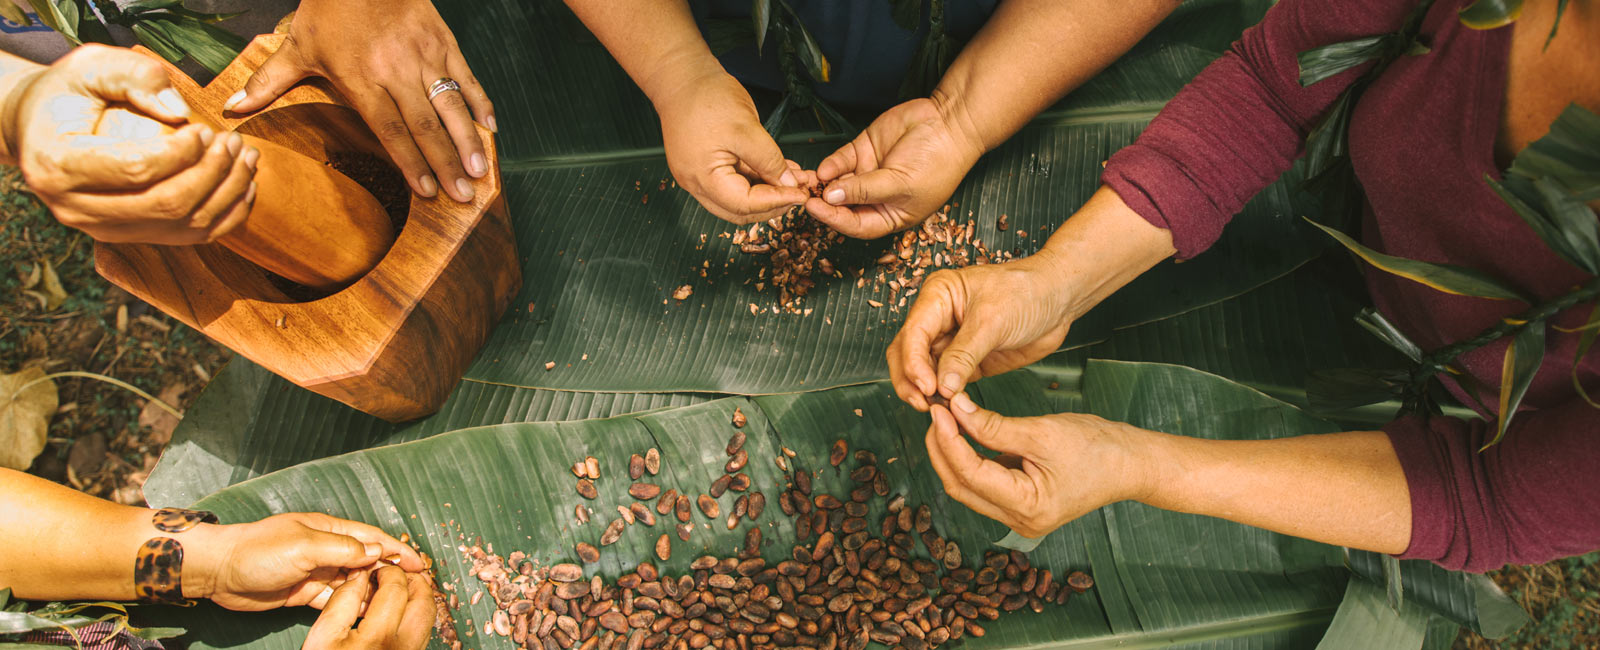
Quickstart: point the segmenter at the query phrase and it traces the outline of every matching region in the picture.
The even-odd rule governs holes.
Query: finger
[[[902,355],[901,364],[907,378],[925,395],[932,395],[938,388],[935,371],[932,343],[958,327],[954,317],[954,303],[957,298],[953,289],[946,286],[946,276],[937,274],[932,276],[913,304],[897,337],[901,341],[900,350]]]
[[[926,437],[930,461],[939,476],[948,495],[983,515],[1009,525],[1007,512],[987,496],[972,489],[970,479],[975,467],[982,467],[982,460],[961,436],[954,421],[945,407],[936,405],[930,410],[933,420]]]
[[[424,86],[416,85],[410,87],[398,88],[391,85],[384,87],[397,107],[411,138],[438,180],[441,189],[458,202],[470,202],[475,194],[463,168],[462,162],[436,109],[427,99]]]
[[[201,204],[191,216],[189,224],[193,228],[199,229],[201,237],[209,235],[212,225],[218,220],[226,217],[241,204],[252,182],[260,152],[254,147],[246,147],[245,151],[236,158],[228,175],[216,189]]]
[[[904,344],[903,336],[897,334],[888,347],[885,354],[889,371],[892,386],[899,397],[918,411],[927,412],[929,407],[926,396],[905,373],[903,360],[904,354],[901,348]]]
[[[382,559],[391,560],[407,572],[420,572],[424,567],[422,560],[415,550],[387,533],[381,529],[371,525],[339,518],[319,513],[303,513],[302,523],[309,527],[340,535],[346,535],[368,545],[379,545]]]
[[[213,193],[227,179],[243,149],[243,138],[236,132],[215,137],[200,162],[138,193],[72,193],[63,198],[61,203],[72,210],[100,221],[127,224],[139,224],[173,229],[184,228],[197,207]]]
[[[980,364],[999,344],[1002,334],[1000,326],[974,317],[961,324],[955,332],[949,345],[939,357],[937,368],[940,392],[947,398],[952,398],[963,390],[967,382],[980,376]]]
[[[438,184],[425,159],[412,138],[411,132],[393,101],[387,93],[375,87],[341,89],[381,142],[395,165],[405,177],[414,192],[421,196],[431,198],[437,195]]]
[[[458,159],[464,163],[467,174],[474,178],[481,178],[487,173],[487,165],[482,142],[479,139],[477,130],[463,93],[458,90],[440,92],[431,99],[432,106],[443,125],[455,148]]]
[[[813,197],[806,200],[805,207],[808,213],[829,226],[847,236],[859,239],[874,239],[895,231],[899,226],[884,210],[882,204],[865,206],[833,205],[819,198]]]
[[[766,131],[757,128],[745,133],[746,137],[740,138],[730,144],[729,149],[741,163],[746,165],[768,184],[781,188],[792,190],[791,196],[798,194],[800,198],[789,203],[798,204],[804,201],[805,192],[799,189],[799,183],[795,174],[788,168],[786,159],[776,143]]]
[[[408,599],[396,633],[397,646],[402,649],[420,650],[426,645],[435,622],[435,610],[432,587],[423,575],[407,574]]]
[[[960,428],[976,442],[994,451],[1026,457],[1037,456],[1037,442],[1031,434],[1031,428],[1025,425],[1022,420],[1007,418],[997,413],[979,407],[966,392],[960,392],[951,399],[949,411]]]
[[[856,142],[852,141],[842,146],[823,160],[817,167],[816,171],[818,179],[823,182],[830,182],[847,172],[855,171],[857,164]]]
[[[224,111],[239,113],[250,113],[266,106],[286,92],[297,83],[314,72],[304,61],[293,38],[288,38],[246,81],[245,86],[227,99],[223,106]]]
[[[209,126],[191,123],[170,134],[132,140],[112,136],[88,135],[71,136],[62,146],[63,154],[40,153],[38,160],[60,170],[58,177],[66,181],[61,187],[35,188],[54,192],[77,191],[116,191],[140,189],[167,178],[199,162],[216,135]]]
[[[202,243],[209,243],[214,242],[233,231],[247,220],[257,195],[257,184],[253,179],[249,184],[244,196],[229,212],[220,219],[214,222],[212,226],[205,234]]]
[[[458,47],[451,47],[446,61],[448,74],[460,84],[463,97],[470,108],[474,119],[492,132],[498,132],[493,106],[486,92],[473,74],[469,66],[461,55]]]
[[[163,66],[153,58],[127,50],[90,44],[78,50],[74,59],[81,58],[90,62],[81,81],[85,90],[108,102],[126,102],[151,117],[170,123],[184,120],[191,114],[188,105],[171,85],[170,80]]]
[[[370,634],[377,638],[391,638],[396,634],[405,611],[410,591],[406,573],[397,567],[385,566],[379,568],[376,573],[377,586],[367,606],[365,616],[359,627],[364,637]]]
[[[371,587],[371,581],[367,572],[361,572],[335,590],[328,599],[320,614],[308,632],[303,648],[331,648],[338,647],[338,642],[346,636],[356,621],[363,604],[367,601]]]
[[[324,568],[358,568],[369,567],[377,563],[383,552],[381,545],[365,543],[352,536],[312,529],[307,529],[305,540],[293,550],[299,556],[297,566],[308,573]]]
[[[906,197],[911,193],[912,183],[910,178],[902,171],[892,168],[881,168],[832,181],[824,191],[822,198],[828,203],[834,205],[863,205],[889,203]]]
[[[724,166],[714,170],[706,182],[707,199],[717,205],[725,214],[717,215],[729,220],[740,219],[743,224],[778,216],[789,207],[804,203],[807,192],[797,187],[779,187],[768,184],[752,184],[732,168]],[[763,219],[753,219],[751,215],[760,215]]]

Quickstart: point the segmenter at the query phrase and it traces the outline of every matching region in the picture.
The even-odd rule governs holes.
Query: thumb
[[[952,399],[963,390],[966,382],[978,376],[980,363],[998,346],[1001,328],[975,320],[962,323],[954,334],[950,343],[939,356],[937,370],[940,392]]]
[[[828,203],[834,205],[842,205],[851,204],[858,205],[886,203],[909,194],[910,182],[901,171],[889,168],[881,168],[833,181],[828,186],[822,198]]]
[[[82,81],[84,89],[106,102],[125,102],[132,105],[139,112],[165,122],[176,122],[188,119],[190,108],[173,87],[163,66],[153,58],[126,50],[107,48],[96,48],[84,54],[93,58],[85,59],[92,63]]]
[[[314,530],[307,530],[308,539],[300,548],[301,556],[311,568],[335,567],[342,568],[359,568],[371,565],[379,559],[382,552],[381,545],[374,543],[366,544],[351,536]]]
[[[780,148],[765,131],[761,130],[735,144],[733,151],[740,161],[762,179],[765,183],[786,188],[799,188],[799,180],[789,165]]]
[[[222,109],[235,113],[249,113],[264,107],[279,97],[297,83],[311,74],[311,70],[303,63],[293,40],[289,39],[252,74],[243,88],[227,99]]]
[[[1028,444],[1029,440],[1022,422],[979,407],[966,392],[961,392],[951,399],[950,411],[959,427],[976,442],[993,451],[1020,456],[1027,458],[1032,456],[1033,451]]]

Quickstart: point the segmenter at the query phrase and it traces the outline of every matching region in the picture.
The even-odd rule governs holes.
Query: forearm
[[[1074,320],[1142,273],[1175,253],[1170,231],[1153,225],[1129,208],[1115,192],[1103,186],[1072,216],[1055,231],[1035,257],[1047,266],[1051,278],[1069,294],[1065,306],[1067,319]]]
[[[1178,5],[1178,0],[1076,0],[1068,3],[1057,0],[1006,0],[954,60],[931,97],[968,136],[988,151],[1006,140],[1034,116],[1099,72],[1132,46]]]
[[[1326,543],[1394,554],[1407,550],[1412,529],[1410,496],[1404,473],[1387,435],[1380,431],[1358,431],[1268,440],[1217,441],[1150,432],[1138,447],[1150,470],[1138,501],[1163,509],[1215,517]]]
[[[0,98],[0,140],[0,164],[16,165],[16,153],[18,126],[18,114],[22,94],[32,77],[43,71],[46,67],[5,52],[0,52]]]
[[[694,21],[687,2],[680,0],[640,3],[619,3],[612,0],[565,0],[568,6],[601,42],[647,96],[659,107],[665,99],[680,92],[704,74],[724,72],[721,65],[712,54]]]
[[[163,533],[152,525],[152,510],[121,505],[98,499],[22,472],[0,468],[0,522],[0,547],[8,550],[0,556],[0,587],[9,587],[18,598],[44,600],[83,599],[129,600],[134,598],[133,570],[137,547],[153,537],[164,536],[178,539],[185,549],[183,580],[185,596],[197,596],[208,588],[209,578],[202,574],[217,526],[203,524],[182,533]]]

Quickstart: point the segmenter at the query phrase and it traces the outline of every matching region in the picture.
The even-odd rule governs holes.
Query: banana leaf
[[[464,605],[455,613],[459,635],[476,647],[510,647],[508,639],[465,636],[491,614],[492,598],[472,606],[467,597],[480,588],[457,546],[482,541],[503,554],[520,549],[543,563],[572,559],[576,541],[596,542],[605,519],[578,526],[570,511],[580,500],[565,467],[587,454],[602,458],[602,476],[622,476],[627,456],[654,446],[662,450],[662,486],[700,490],[719,473],[733,409],[746,413],[752,487],[775,495],[782,478],[772,460],[785,446],[796,452],[793,462],[817,472],[816,489],[841,494],[851,481],[825,463],[833,439],[876,452],[894,493],[932,507],[937,532],[961,545],[970,563],[1006,531],[1002,526],[947,498],[921,444],[928,418],[901,403],[884,383],[876,383],[807,393],[729,398],[628,416],[560,423],[520,423],[463,429],[421,440],[312,461],[231,486],[196,503],[229,522],[250,521],[283,511],[316,510],[379,525],[394,534],[409,533],[434,560],[441,582],[452,584]],[[1352,579],[1341,549],[1215,519],[1171,513],[1132,503],[1118,503],[1089,514],[1049,535],[1031,557],[1035,565],[1092,572],[1097,585],[1053,614],[1009,614],[990,626],[989,636],[965,641],[974,648],[1122,646],[1147,648],[1203,642],[1208,647],[1309,647],[1328,630]],[[1183,435],[1216,438],[1273,437],[1337,430],[1335,426],[1251,389],[1195,370],[1162,364],[1093,361],[1086,367],[1081,385],[1089,412]],[[205,607],[169,610],[155,618],[182,621],[194,648],[297,648],[314,613],[305,609],[243,614]],[[973,390],[976,400],[1010,415],[1039,415],[1051,410],[1040,377],[1021,371],[979,382]],[[588,569],[613,579],[650,555],[652,541],[663,531],[636,523]],[[690,544],[677,543],[664,571],[681,573],[696,554],[722,552],[742,540],[744,528],[726,532],[721,525],[697,528]],[[793,525],[774,507],[756,523],[766,530],[768,560],[786,556]],[[601,479],[595,509],[626,501],[626,479]],[[883,514],[878,501],[868,519]]]
[[[739,254],[726,237],[734,228],[712,216],[671,182],[653,109],[602,48],[559,2],[441,2],[440,7],[479,78],[497,102],[504,185],[524,263],[522,293],[466,376],[473,380],[515,386],[588,391],[774,393],[861,383],[885,376],[882,351],[904,317],[906,305],[870,284],[858,289],[849,271],[870,271],[889,242],[850,242],[827,253],[846,278],[821,278],[804,303],[809,315],[775,314],[776,290],[755,287],[764,257]],[[1133,140],[1172,95],[1266,9],[1266,2],[1191,0],[1135,50],[981,161],[951,199],[953,218],[975,221],[978,236],[993,249],[1029,254],[1096,189],[1102,161]],[[1153,321],[1225,299],[1282,276],[1328,246],[1294,217],[1317,214],[1315,201],[1293,191],[1301,175],[1293,171],[1244,210],[1214,250],[1187,263],[1157,267],[1086,317],[1075,328],[1074,345],[1097,340],[1115,328]],[[809,167],[841,142],[819,133],[799,133],[783,139],[784,153]],[[670,298],[684,284],[694,289],[686,301]],[[1007,214],[1012,229],[1000,233],[994,221]]]
[[[213,380],[174,433],[171,444],[144,487],[147,500],[155,506],[185,506],[228,485],[306,461],[350,451],[415,440],[456,429],[513,422],[586,419],[696,403],[716,398],[715,394],[603,393],[539,390],[463,381],[436,416],[396,426],[296,387],[244,359],[234,359]],[[1354,322],[1365,302],[1354,267],[1331,255],[1242,296],[1164,320],[1116,331],[1105,341],[1056,354],[1032,368],[1045,380],[1066,388],[1047,391],[1053,412],[1082,409],[1076,386],[1089,358],[1163,362],[1189,366],[1240,382],[1296,405],[1305,405],[1304,380],[1308,371],[1338,367],[1398,368],[1404,361]],[[1376,408],[1368,424],[1386,420],[1387,414]]]

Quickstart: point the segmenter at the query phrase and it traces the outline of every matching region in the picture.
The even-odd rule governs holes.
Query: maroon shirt
[[[1493,151],[1502,113],[1512,27],[1477,32],[1461,25],[1456,14],[1464,0],[1436,0],[1421,29],[1429,54],[1402,57],[1361,95],[1352,118],[1349,143],[1355,170],[1368,200],[1362,231],[1364,244],[1392,255],[1477,268],[1545,300],[1565,293],[1588,277],[1558,256],[1483,181],[1484,174],[1500,177]],[[1304,88],[1298,82],[1297,53],[1319,46],[1399,30],[1418,0],[1283,0],[1169,103],[1135,144],[1111,157],[1102,179],[1147,221],[1171,231],[1181,259],[1209,248],[1243,203],[1279,176],[1303,152],[1305,136],[1335,99],[1367,66]],[[1509,563],[1536,563],[1600,548],[1600,413],[1579,399],[1570,382],[1577,337],[1550,329],[1545,359],[1505,440],[1481,454],[1476,450],[1493,437],[1492,413],[1487,421],[1403,418],[1385,426],[1406,475],[1412,502],[1412,542],[1402,557],[1432,560],[1448,568],[1484,571]],[[1465,339],[1530,306],[1523,303],[1454,296],[1369,268],[1367,283],[1378,310],[1427,351]],[[1457,363],[1482,385],[1498,390],[1506,339],[1462,356]],[[1590,354],[1577,373],[1592,394],[1600,394],[1600,354]],[[1592,305],[1585,304],[1559,315],[1552,323],[1568,328],[1582,325]]]

